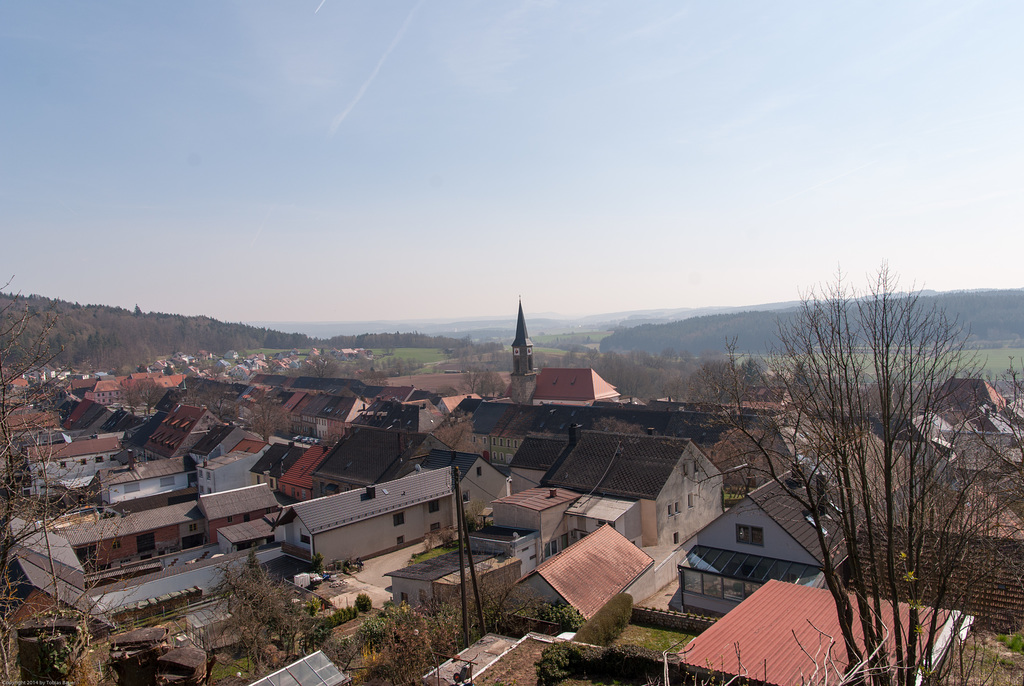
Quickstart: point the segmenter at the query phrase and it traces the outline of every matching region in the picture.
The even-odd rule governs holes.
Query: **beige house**
[[[567,511],[582,495],[578,492],[560,488],[535,488],[492,501],[494,522],[496,526],[512,529],[526,529],[538,532],[538,537],[524,563],[524,572],[528,571],[548,558],[570,545]]]
[[[430,532],[453,526],[456,520],[452,474],[446,470],[423,470],[395,480],[298,503],[285,509],[275,527],[275,540],[280,541],[285,553],[303,559],[309,559],[317,552],[328,561],[373,557],[421,542]]]

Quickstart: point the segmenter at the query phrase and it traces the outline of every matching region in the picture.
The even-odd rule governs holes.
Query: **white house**
[[[109,504],[188,488],[190,480],[195,474],[194,464],[190,457],[177,457],[138,463],[131,458],[128,465],[100,470],[94,478],[98,482],[102,502]]]
[[[93,438],[86,438],[55,445],[43,445],[30,449],[28,457],[29,467],[32,473],[32,484],[31,491],[33,495],[42,495],[55,485],[68,489],[79,489],[87,486],[99,470],[109,467],[112,457],[121,451],[120,440],[122,434],[116,433]]]

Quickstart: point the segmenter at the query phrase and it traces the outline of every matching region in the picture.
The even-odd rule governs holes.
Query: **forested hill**
[[[696,317],[666,324],[647,324],[629,328],[619,328],[601,342],[602,352],[640,350],[656,355],[669,350],[697,355],[709,351],[724,351],[726,342],[735,339],[737,351],[757,353],[768,351],[776,339],[779,323],[794,315],[796,308],[776,311],[756,311]],[[1024,290],[1003,290],[999,291],[956,292],[921,296],[923,305],[940,307],[951,317],[955,317],[969,331],[971,344],[989,347],[1024,345]]]
[[[371,348],[398,347],[455,347],[465,342],[447,337],[434,337],[416,333],[370,334],[319,339],[302,334],[288,333],[243,324],[222,322],[208,317],[143,312],[99,305],[83,305],[36,296],[16,296],[0,293],[0,304],[9,318],[28,309],[34,315],[28,319],[24,340],[38,340],[47,319],[53,317],[53,322],[49,334],[49,349],[55,352],[63,349],[54,362],[82,368],[114,369],[125,366],[132,366],[178,352],[194,353],[200,350],[222,353],[228,350],[247,350],[259,348],[360,347]],[[5,336],[8,327],[6,320],[2,329]]]

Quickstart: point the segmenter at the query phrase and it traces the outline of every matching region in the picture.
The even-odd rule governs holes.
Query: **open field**
[[[979,363],[983,365],[983,375],[997,378],[1005,373],[1012,363],[1015,368],[1021,369],[1024,358],[1024,348],[998,348],[994,349],[984,349],[975,351],[979,358]]]
[[[531,336],[531,340],[536,344],[560,344],[573,343],[581,345],[592,343],[598,343],[607,336],[611,335],[612,331],[608,330],[582,331],[573,330],[561,333],[545,333]]]

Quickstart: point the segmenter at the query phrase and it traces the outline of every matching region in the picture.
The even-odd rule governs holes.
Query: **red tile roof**
[[[591,534],[571,545],[561,553],[545,561],[531,573],[541,577],[588,620],[615,595],[621,592],[653,563],[653,559],[610,526],[606,524]]]
[[[265,441],[257,439],[242,439],[230,452],[242,452],[252,454],[264,449],[268,445]]]
[[[533,400],[545,402],[572,401],[589,401],[618,398],[619,392],[590,368],[544,368],[537,375]]]
[[[696,638],[679,654],[683,662],[692,666],[730,675],[741,674],[755,680],[782,686],[796,686],[807,682],[822,683],[833,680],[839,683],[848,663],[834,600],[828,590],[771,580]],[[893,627],[891,606],[882,601],[882,619],[887,627]],[[900,612],[903,628],[909,624],[909,606],[901,603]],[[937,626],[945,624],[950,614],[944,611]],[[854,631],[859,643],[863,641],[858,622]],[[827,663],[829,674],[823,674],[820,668]],[[921,622],[928,626],[927,614]],[[811,656],[818,656],[817,665]]]
[[[328,449],[322,446],[316,446],[308,449],[281,477],[279,481],[282,492],[285,485],[312,491],[312,474],[317,469],[327,456]]]
[[[497,499],[492,503],[508,504],[533,510],[541,511],[579,499],[582,494],[571,490],[560,488],[551,488],[537,487]]]

